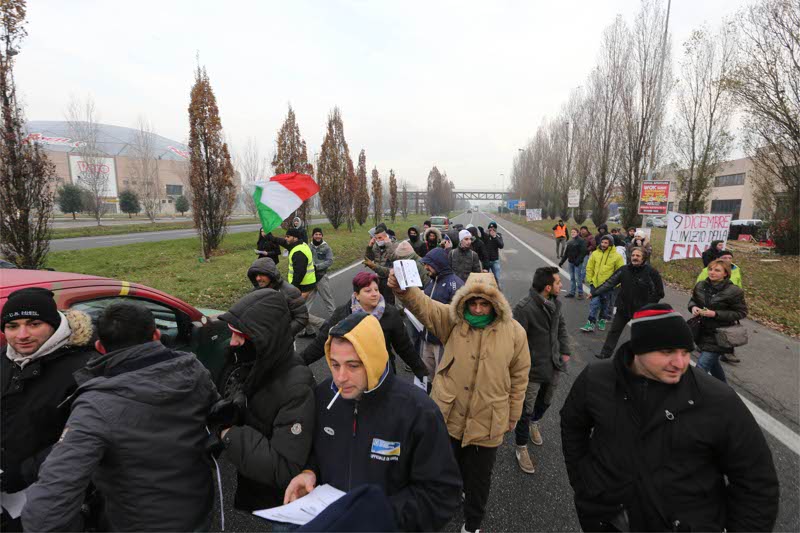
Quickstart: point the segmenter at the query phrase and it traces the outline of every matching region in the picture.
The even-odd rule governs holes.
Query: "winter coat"
[[[267,257],[273,260],[277,266],[279,262],[280,258],[280,247],[269,237],[272,237],[271,233],[268,233],[267,236],[262,236],[259,230],[259,236],[256,249],[260,251],[266,252],[267,255],[261,257]]]
[[[417,254],[423,257],[432,250],[440,246],[442,238],[442,233],[436,228],[432,227],[425,230],[422,238],[424,239],[425,247],[425,254]],[[436,235],[436,244],[432,246],[428,241],[428,234],[432,234]]]
[[[741,269],[735,264],[731,264],[731,268],[732,270],[730,278],[731,282],[735,285],[743,289]],[[705,267],[698,276],[696,280],[696,284],[708,278],[708,267]]]
[[[648,264],[637,266],[629,264],[617,270],[603,283],[592,290],[592,296],[598,296],[613,290],[618,285],[622,285],[616,301],[618,312],[628,319],[632,318],[634,313],[647,304],[658,303],[664,296],[664,289],[661,277],[657,270]]]
[[[293,337],[305,329],[309,319],[309,313],[304,299],[300,290],[296,287],[283,280],[281,275],[276,265],[268,258],[261,258],[254,261],[248,271],[247,275],[254,287],[254,291],[260,289],[255,276],[259,274],[270,276],[271,283],[268,288],[279,291],[284,295],[288,303],[291,319],[288,330],[291,336]]]
[[[562,449],[580,523],[584,531],[611,531],[607,524],[624,509],[629,513],[631,531],[771,531],[778,512],[778,481],[767,442],[749,410],[730,386],[690,366],[677,385],[669,385],[636,376],[629,370],[634,356],[628,342],[618,349],[614,359],[588,365],[576,379],[561,412]],[[660,501],[662,520],[653,501],[653,492]],[[647,490],[645,481],[650,481],[651,489]]]
[[[466,282],[471,273],[482,273],[482,268],[478,254],[473,249],[464,249],[459,246],[449,250],[449,259],[451,268],[456,276]]]
[[[446,305],[450,304],[455,294],[464,284],[463,280],[454,274],[449,265],[448,254],[446,250],[440,249],[430,254],[426,260],[426,263],[430,264],[437,273],[435,278],[432,278],[424,287],[423,291],[425,295],[436,301]],[[434,344],[441,345],[441,341],[429,331],[425,328],[424,335],[426,341]]]
[[[85,365],[96,353],[91,345],[93,334],[91,318],[81,311],[71,310],[64,313],[71,331],[67,344],[49,354],[33,360],[21,367],[7,356],[7,345],[0,348],[0,384],[2,388],[0,406],[0,441],[2,445],[2,473],[0,477],[3,492],[13,493],[24,489],[36,481],[40,467],[50,450],[51,446],[57,442],[69,415],[69,407],[60,404],[78,388],[72,373]]]
[[[687,308],[691,311],[693,307],[705,308],[715,311],[716,316],[712,318],[701,317],[700,321],[701,325],[699,338],[695,340],[699,350],[717,353],[730,353],[732,349],[719,346],[716,340],[716,332],[717,328],[733,325],[747,316],[748,310],[743,290],[727,279],[716,284],[707,279],[696,284],[693,291]]]
[[[318,485],[328,483],[341,490],[348,491],[365,484],[376,484],[388,496],[399,531],[438,531],[448,522],[461,503],[461,476],[452,452],[445,423],[437,406],[421,389],[395,376],[388,368],[387,359],[374,318],[367,316],[355,324],[345,336],[355,347],[368,375],[368,391],[357,400],[348,400],[340,397],[328,408],[337,390],[330,377],[319,385],[315,392],[317,421],[314,431],[314,445],[308,468],[316,473]],[[329,358],[328,346],[325,358]]]
[[[652,245],[649,239],[646,237],[642,239],[632,239],[626,246],[626,251],[628,259],[630,259],[631,253],[634,247],[638,247],[644,249],[644,259],[645,263],[649,263],[652,255]]]
[[[406,254],[399,253],[400,248],[399,245],[394,247],[392,252],[387,259],[389,266],[385,266],[376,263],[376,267],[372,270],[381,278],[388,278],[390,268],[391,268],[395,260],[410,260],[414,261],[419,275],[423,285],[427,284],[430,279],[427,271],[420,261],[421,259],[419,255],[412,251]]]
[[[408,240],[414,249],[415,253],[420,257],[424,257],[428,250],[422,235],[420,234],[419,230],[416,226],[412,226],[407,230]],[[417,237],[416,241],[411,241],[410,233],[412,230],[416,231]]]
[[[319,245],[315,245],[313,239],[309,242],[309,246],[312,252],[312,256],[314,261],[315,273],[317,281],[323,278],[334,261],[334,255],[331,248],[324,239]]]
[[[301,232],[300,241],[308,244],[309,241],[307,232],[306,227],[302,220],[298,217],[294,217],[292,224],[292,227],[296,229]],[[300,224],[296,226],[295,225],[296,222],[300,222]]]
[[[366,248],[364,257],[376,263],[377,266],[391,267],[392,259],[391,259],[394,255],[394,251],[396,244],[390,242],[381,247],[376,243],[371,246],[367,246]],[[379,274],[379,277],[388,278],[388,270],[386,270],[383,276]]]
[[[719,252],[717,249],[717,245],[723,241],[719,240],[715,240],[710,243],[709,248],[705,250],[702,254],[702,259],[704,267],[707,267],[709,263],[715,260],[719,257]]]
[[[307,461],[310,452],[315,413],[313,391],[315,384],[311,371],[294,352],[292,337],[286,334],[289,324],[287,303],[281,293],[268,289],[260,289],[245,296],[232,306],[230,310],[219,317],[244,333],[252,343],[250,347],[255,354],[255,362],[244,383],[243,390],[247,398],[247,407],[242,425],[232,427],[224,436],[225,456],[237,469],[237,487],[234,504],[237,509],[249,511],[281,505],[286,487]]]
[[[593,287],[598,287],[608,279],[609,279],[614,272],[625,264],[623,259],[611,245],[604,253],[598,245],[595,251],[591,254],[587,265],[585,282]]]
[[[503,248],[504,246],[503,238],[501,233],[497,232],[494,238],[486,231],[483,236],[483,240],[486,247],[487,257],[490,262],[499,260],[499,250]]]
[[[486,246],[481,237],[479,237],[478,228],[474,227],[468,228],[473,237],[471,247],[478,255],[482,268],[488,270],[489,268],[489,264],[488,253],[486,249]]]
[[[411,368],[416,377],[422,378],[427,375],[428,371],[414,347],[406,329],[401,312],[395,307],[387,303],[383,314],[379,321],[384,334],[384,340],[392,368],[396,369],[394,351]],[[315,338],[306,347],[300,356],[306,365],[311,365],[324,356],[324,349],[330,329],[352,313],[351,303],[349,302],[336,308],[334,312],[319,330]]]
[[[510,424],[518,421],[521,415],[531,363],[525,330],[513,318],[510,306],[498,288],[492,273],[472,274],[463,288],[458,290],[449,306],[429,299],[419,289],[411,288],[399,297],[403,303],[444,345],[444,353],[435,375],[431,396],[442,411],[450,435],[461,442],[463,446],[475,445],[487,447],[499,447]],[[468,300],[479,296],[492,303],[496,319],[485,328],[473,328],[463,317]]]
[[[586,242],[587,248],[587,254],[591,254],[596,248],[597,244],[593,235],[590,234],[585,237],[580,237]]]
[[[39,481],[27,490],[27,503],[23,511],[23,525],[26,531],[60,531],[65,529],[79,512],[90,479],[103,497],[105,504],[104,515],[111,531],[194,531],[207,526],[214,504],[212,463],[205,447],[207,440],[206,419],[209,409],[219,397],[210,374],[194,354],[170,350],[157,340],[97,356],[74,375],[80,385],[73,396],[71,413],[62,435],[40,470]]]
[[[578,236],[568,241],[567,240],[566,249],[558,266],[562,266],[565,261],[569,261],[572,265],[581,266],[584,258],[588,254],[586,241]]]
[[[550,383],[553,379],[554,371],[564,372],[566,368],[562,356],[571,354],[570,342],[564,318],[561,310],[562,306],[560,299],[552,296],[545,300],[539,292],[532,288],[528,296],[524,298],[514,307],[513,313],[514,319],[525,329],[531,360],[531,368],[529,374],[529,381],[540,383]]]

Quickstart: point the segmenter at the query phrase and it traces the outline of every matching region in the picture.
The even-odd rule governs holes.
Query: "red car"
[[[3,269],[0,273],[0,310],[11,293],[24,287],[42,287],[53,291],[59,310],[76,309],[86,312],[95,321],[106,306],[122,300],[134,300],[146,306],[154,315],[157,327],[162,332],[161,340],[167,347],[194,353],[210,372],[221,394],[226,395],[239,386],[242,368],[232,362],[226,361],[225,352],[230,340],[230,331],[226,324],[215,317],[223,312],[207,309],[198,309],[170,295],[143,285],[96,276],[61,272],[18,269]],[[0,346],[5,345],[5,338],[0,331]]]

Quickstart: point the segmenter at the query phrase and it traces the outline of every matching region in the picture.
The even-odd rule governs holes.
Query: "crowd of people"
[[[575,350],[564,319],[561,270],[551,265],[534,270],[528,294],[512,307],[501,288],[500,255],[505,243],[495,221],[486,227],[409,227],[402,242],[384,223],[372,228],[363,259],[368,270],[355,273],[349,298],[336,305],[328,276],[336,253],[324,240],[322,228],[313,228],[310,243],[299,218],[282,237],[260,232],[257,257],[246,273],[254,288],[218,317],[231,331],[227,357],[247,368],[241,383],[223,399],[196,356],[165,347],[151,311],[133,301],[108,305],[95,324],[81,311],[59,311],[52,291],[26,288],[11,294],[0,313],[7,344],[2,350],[2,492],[25,492],[27,501],[18,519],[3,511],[3,531],[122,530],[206,531],[212,527],[216,460],[228,461],[237,471],[234,507],[246,513],[292,502],[326,483],[348,494],[305,526],[304,530],[340,529],[418,531],[439,531],[463,508],[462,532],[480,531],[486,514],[498,450],[511,431],[519,470],[534,475],[539,465],[527,445],[544,446],[545,436],[541,425]],[[589,321],[580,329],[589,334],[612,323],[600,355],[578,375],[560,412],[562,450],[583,531],[769,531],[777,517],[778,483],[769,447],[751,414],[726,381],[719,360],[743,342],[737,323],[748,314],[738,270],[724,246],[714,248],[689,300],[690,322],[663,302],[664,284],[649,260],[652,250],[644,233],[632,227],[626,238],[602,225],[595,237],[585,227],[568,229],[561,220],[554,230],[558,259],[569,264],[570,285],[565,298],[590,297]],[[423,286],[401,288],[392,267],[395,260],[415,261]],[[309,366],[323,358],[331,376],[317,382]],[[329,317],[312,316],[310,306],[318,298]],[[289,265],[285,280],[276,267],[283,254]],[[298,354],[295,336],[314,337]],[[624,327],[629,326],[632,339],[616,347]],[[698,368],[690,367],[690,352],[700,350]],[[296,529],[290,524],[273,522],[275,532]]]

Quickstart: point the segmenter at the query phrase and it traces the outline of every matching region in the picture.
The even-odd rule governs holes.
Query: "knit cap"
[[[653,351],[682,348],[690,351],[694,349],[694,340],[690,329],[683,317],[668,304],[664,303],[646,305],[635,313],[630,323],[631,329],[631,347],[634,354],[642,354]]]
[[[459,231],[459,241],[460,241],[466,238],[470,238],[473,236],[472,235],[468,230],[464,229],[464,230]]]
[[[50,325],[57,330],[61,322],[61,317],[58,311],[53,292],[44,288],[36,287],[28,287],[11,293],[3,307],[0,322],[0,330],[4,329],[6,324],[15,320],[28,319],[40,320]]]

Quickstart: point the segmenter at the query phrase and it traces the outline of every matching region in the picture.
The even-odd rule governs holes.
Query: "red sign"
[[[748,241],[748,242],[752,240],[752,235],[746,234],[740,234],[737,239],[739,241]]]
[[[646,180],[641,183],[640,198],[638,209],[638,214],[643,215],[666,215],[668,210],[668,205],[670,181],[662,181]]]

